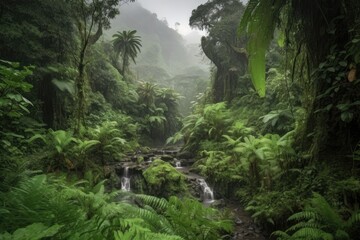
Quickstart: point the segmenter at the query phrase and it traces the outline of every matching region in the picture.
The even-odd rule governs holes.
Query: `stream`
[[[249,214],[244,210],[242,206],[237,203],[223,199],[216,199],[214,196],[214,190],[207,183],[205,178],[191,171],[191,166],[195,161],[192,157],[179,155],[179,149],[152,149],[148,152],[144,153],[139,152],[127,155],[124,162],[119,163],[115,165],[115,171],[120,180],[120,184],[118,186],[121,190],[130,191],[137,186],[131,180],[133,174],[140,174],[151,164],[154,159],[158,158],[171,164],[174,168],[183,173],[186,177],[190,187],[193,188],[192,195],[202,201],[205,205],[223,209],[225,208],[230,210],[234,217],[235,229],[233,235],[228,239],[237,240],[265,240],[266,238],[262,235],[261,230],[253,221]],[[139,158],[143,158],[141,163],[136,163]]]

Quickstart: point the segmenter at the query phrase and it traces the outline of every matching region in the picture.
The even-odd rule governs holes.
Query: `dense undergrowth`
[[[159,89],[155,86],[147,83],[139,86],[138,92],[141,93],[140,112],[147,115],[136,122],[136,116],[118,111],[108,103],[98,104],[98,109],[86,117],[87,125],[77,135],[71,130],[57,130],[49,129],[28,116],[33,105],[23,94],[32,88],[24,79],[31,74],[31,68],[23,67],[11,62],[2,62],[0,70],[1,80],[1,112],[3,128],[1,132],[1,163],[0,174],[1,180],[0,239],[123,239],[217,239],[221,236],[231,232],[232,222],[215,209],[206,207],[193,198],[178,198],[173,196],[187,191],[183,176],[167,163],[156,164],[158,160],[153,163],[153,167],[146,170],[144,176],[155,195],[157,192],[159,197],[163,194],[168,200],[150,196],[105,190],[104,178],[110,178],[111,170],[107,166],[122,160],[125,154],[139,148],[139,136],[156,138],[156,131],[162,132],[161,136],[165,137],[163,122],[171,120],[171,114],[161,108],[171,104],[170,108],[176,115],[175,96],[171,90]],[[160,179],[158,175],[168,171],[169,167],[175,174],[164,177]],[[167,187],[167,192],[161,191]],[[96,104],[97,99],[91,103]],[[181,186],[177,186],[180,180]],[[170,122],[167,126],[172,126]]]
[[[216,18],[222,13],[211,10],[221,6],[224,14],[234,11],[241,12],[242,8],[231,2],[222,3],[211,1],[198,7],[189,22],[198,28],[207,30],[209,34],[203,41],[203,48],[216,67],[212,76],[213,88],[193,106],[193,114],[185,118],[182,130],[170,138],[169,143],[184,139],[184,150],[197,153],[197,161],[193,167],[197,171],[208,177],[218,192],[243,204],[255,221],[264,226],[271,239],[357,239],[359,226],[359,188],[360,184],[358,154],[359,141],[358,134],[358,96],[359,76],[357,72],[359,61],[359,21],[358,14],[344,16],[340,13],[347,4],[335,6],[338,12],[327,11],[330,4],[323,2],[311,12],[304,10],[312,8],[312,2],[282,1],[267,1],[255,0],[248,3],[237,29],[238,39],[229,48],[230,36],[219,37],[218,27],[228,22],[229,18]],[[247,54],[250,76],[232,68],[235,61],[239,61],[242,53]],[[230,70],[240,74],[237,85],[232,85]],[[332,21],[325,31],[320,25],[320,21]],[[251,78],[256,91],[247,85]],[[243,34],[249,37],[248,41],[241,42]],[[233,58],[230,53],[233,49],[238,56]],[[215,86],[222,79],[224,86]],[[340,31],[341,26],[346,26],[346,31]],[[357,7],[353,12],[358,12],[358,4],[353,2]],[[221,53],[225,51],[229,54],[224,57]],[[229,74],[227,81],[221,78]],[[355,23],[345,22],[351,18]],[[324,18],[314,13],[321,12]],[[219,98],[219,92],[225,93]],[[299,37],[306,32],[306,37]],[[204,14],[209,18],[202,18]]]
[[[117,14],[116,6],[120,1],[104,1],[96,5],[83,1],[55,1],[49,2],[39,1],[29,5],[25,2],[17,4],[10,12],[8,2],[1,2],[1,25],[5,30],[1,32],[0,57],[11,61],[0,60],[0,220],[0,239],[202,239],[216,239],[232,232],[232,222],[218,210],[206,207],[193,198],[171,196],[187,190],[184,181],[172,166],[166,166],[177,173],[170,185],[164,177],[160,190],[157,175],[160,171],[154,164],[154,169],[149,168],[145,176],[154,193],[159,192],[163,186],[173,186],[166,195],[167,199],[121,192],[111,188],[114,184],[114,173],[110,166],[122,161],[127,154],[137,151],[146,145],[155,146],[161,144],[180,128],[178,105],[179,95],[172,89],[160,87],[154,83],[136,81],[128,65],[134,61],[141,46],[141,40],[136,31],[119,33],[113,36],[116,41],[97,42],[99,35],[92,31],[88,21],[91,17],[98,29],[109,27],[109,20]],[[24,28],[15,27],[25,18],[29,30],[25,35]],[[26,38],[27,42],[14,49],[13,44],[21,39],[17,37]],[[77,11],[83,2],[87,11]],[[136,48],[127,42],[133,38]],[[183,181],[181,188],[176,186],[178,180]],[[40,35],[44,28],[51,30]]]
[[[179,95],[173,89],[161,87],[154,83],[139,80],[131,67],[141,49],[141,38],[135,30],[117,32],[111,40],[99,38],[110,26],[110,22],[119,12],[117,5],[129,1],[86,1],[82,0],[22,2],[13,6],[12,1],[6,0],[0,3],[0,68],[0,239],[228,239],[233,229],[229,215],[203,205],[189,196],[184,176],[168,163],[157,159],[143,173],[149,192],[157,196],[140,195],[108,189],[113,179],[111,166],[124,160],[126,155],[152,146],[183,141],[183,151],[196,155],[196,162],[191,168],[206,177],[220,196],[236,201],[252,214],[254,221],[263,226],[270,239],[359,239],[360,168],[359,121],[360,7],[358,1],[294,0],[284,1],[250,0],[246,7],[239,1],[207,1],[192,12],[189,25],[209,32],[201,40],[201,48],[212,63],[211,74],[212,86],[193,103],[192,114],[180,121],[178,106]],[[174,85],[189,86],[192,79],[187,72],[172,79],[182,78],[183,82]],[[196,92],[182,89],[187,98],[186,107]],[[204,82],[198,78],[196,89],[203,89]]]
[[[220,219],[217,210],[205,207],[194,199],[179,199],[174,196],[167,200],[145,195],[137,195],[115,191],[107,194],[104,189],[104,181],[100,182],[92,187],[86,180],[70,183],[59,177],[42,175],[36,175],[22,180],[11,191],[2,193],[0,197],[2,203],[0,229],[7,231],[0,235],[1,239],[40,239],[50,237],[54,239],[163,239],[218,239],[219,234],[231,230],[233,224],[229,221]]]

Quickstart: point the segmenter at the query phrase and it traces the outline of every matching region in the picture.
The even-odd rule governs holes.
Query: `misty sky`
[[[191,32],[191,28],[189,26],[189,19],[191,15],[192,10],[201,4],[207,2],[207,0],[138,0],[139,3],[145,8],[152,12],[157,14],[158,19],[162,20],[165,17],[168,22],[170,28],[175,28],[175,23],[178,22],[180,23],[178,30],[181,34],[185,35]]]

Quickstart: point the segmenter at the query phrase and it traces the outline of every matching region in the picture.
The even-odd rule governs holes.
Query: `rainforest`
[[[73,240],[266,240],[355,240],[360,238],[360,0],[48,0],[0,0],[0,240],[68,239]]]

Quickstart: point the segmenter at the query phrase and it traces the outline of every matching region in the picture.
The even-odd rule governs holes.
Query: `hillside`
[[[137,3],[134,3],[121,6],[121,14],[114,19],[111,24],[112,28],[106,33],[108,38],[118,31],[129,30],[135,29],[141,37],[143,48],[137,59],[137,64],[135,69],[138,77],[143,80],[149,80],[152,78],[159,78],[160,80],[164,80],[170,76],[174,76],[178,74],[182,74],[185,69],[191,66],[197,66],[206,70],[206,66],[198,60],[195,56],[200,54],[200,47],[196,47],[194,53],[194,44],[190,47],[188,47],[186,42],[182,36],[173,29],[167,26],[166,20],[159,20],[156,14],[150,12]]]

